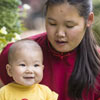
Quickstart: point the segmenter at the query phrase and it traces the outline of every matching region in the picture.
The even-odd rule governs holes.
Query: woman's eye
[[[51,23],[49,22],[50,25],[55,26],[57,25],[55,23]]]
[[[72,28],[78,25],[74,23],[71,24],[69,23],[64,25],[68,28]]]
[[[49,25],[56,26],[56,24],[55,24],[51,24]]]
[[[40,64],[35,64],[34,67],[38,67],[39,65]]]
[[[19,66],[25,66],[25,64],[19,64]]]
[[[66,25],[67,28],[73,28],[75,26]]]

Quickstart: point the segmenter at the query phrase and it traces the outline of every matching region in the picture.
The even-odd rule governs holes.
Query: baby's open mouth
[[[22,77],[25,79],[34,79],[36,77]]]

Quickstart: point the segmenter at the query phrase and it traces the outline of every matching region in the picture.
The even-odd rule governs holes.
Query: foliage
[[[20,39],[20,38],[19,34],[15,33],[14,34],[10,33],[9,34],[6,30],[6,27],[4,27],[0,29],[0,52],[3,48],[3,47],[7,45],[7,43],[11,41],[12,42],[16,41],[16,40]]]
[[[97,40],[97,41],[100,46],[100,0],[93,0],[94,12],[94,16],[95,14],[94,19],[93,30]]]
[[[19,11],[18,7],[21,3],[20,0],[0,0],[0,52],[4,46],[9,42],[15,39],[16,37],[16,35],[20,34],[21,30],[20,22],[19,15]]]
[[[18,13],[18,7],[20,4],[20,0],[0,0],[0,20],[1,18],[0,23],[0,27],[1,29],[4,25],[7,29],[8,33],[10,32],[11,33],[17,32],[18,33],[21,31],[20,28],[19,18]]]

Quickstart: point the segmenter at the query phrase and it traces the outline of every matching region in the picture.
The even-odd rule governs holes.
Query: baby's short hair
[[[28,48],[26,49],[30,48],[28,49],[32,48],[34,50],[40,50],[42,53],[42,50],[38,43],[33,40],[29,39],[22,39],[20,40],[19,40],[12,44],[10,48],[9,47],[8,56],[8,63],[9,63],[13,60],[13,56],[16,51],[24,48],[24,49]],[[42,56],[43,56],[43,55],[42,54]]]

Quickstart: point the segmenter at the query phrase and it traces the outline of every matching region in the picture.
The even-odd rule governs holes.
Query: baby
[[[43,71],[44,67],[43,62],[43,56],[42,51],[40,47],[35,41],[26,39],[25,39],[17,41],[13,44],[12,45],[9,50],[8,55],[8,64],[6,66],[7,72],[9,76],[13,78],[13,82],[6,85],[0,89],[0,100],[57,100],[58,96],[59,95],[49,89],[48,87],[41,84],[37,84],[42,80],[43,76]]]

